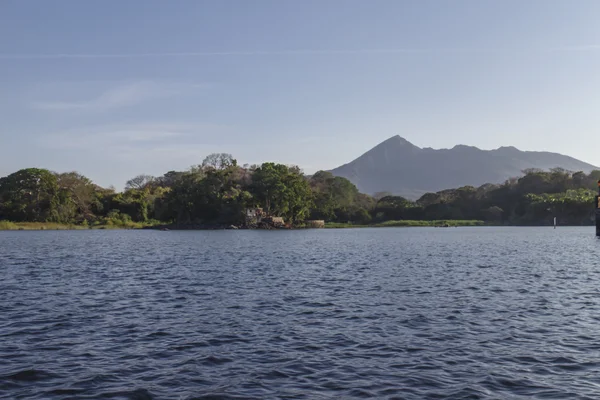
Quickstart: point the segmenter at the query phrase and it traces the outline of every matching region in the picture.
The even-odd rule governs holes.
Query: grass
[[[387,221],[374,226],[381,227],[436,227],[447,226],[451,227],[464,226],[480,226],[484,225],[484,221],[474,220],[442,220],[426,221],[404,220],[398,221]]]
[[[18,226],[15,224],[11,222],[7,221],[0,221],[0,230],[14,230],[18,229]]]
[[[8,221],[0,221],[0,230],[59,230],[82,229],[87,229],[87,227],[79,226],[70,224],[50,223],[24,222],[16,223]]]
[[[20,222],[0,221],[0,231],[3,230],[76,230],[99,229],[141,229],[155,224],[153,223],[141,223],[129,221],[124,222],[118,221],[109,221],[106,223],[99,223],[90,225],[72,224],[68,224],[45,222]]]
[[[386,221],[381,223],[369,224],[367,225],[363,224],[341,223],[326,223],[325,227],[330,229],[353,228],[378,227],[434,227],[447,226],[451,227],[464,226],[483,226],[485,222],[477,220],[437,220],[433,221],[417,220],[400,220],[396,221]]]
[[[327,229],[333,229],[354,228],[365,228],[373,226],[371,225],[360,224],[346,223],[330,222],[326,222],[325,227]]]

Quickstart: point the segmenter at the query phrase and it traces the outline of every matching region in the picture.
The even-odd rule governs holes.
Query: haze
[[[126,180],[140,173],[158,175],[199,163],[211,152],[231,152],[241,163],[280,162],[299,165],[308,173],[345,164],[396,133],[421,147],[448,148],[460,143],[487,149],[513,145],[522,150],[554,151],[597,165],[596,148],[600,147],[598,106],[600,55],[600,2],[594,1],[369,1],[135,1],[3,1],[0,5],[0,177],[24,167],[42,167],[58,171],[77,170],[101,185],[122,187]]]

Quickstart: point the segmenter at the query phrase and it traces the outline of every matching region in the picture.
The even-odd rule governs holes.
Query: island
[[[259,165],[239,165],[230,154],[211,154],[200,164],[183,171],[170,171],[159,177],[140,175],[128,181],[123,191],[98,186],[86,177],[76,172],[59,173],[39,168],[22,169],[0,179],[0,229],[78,229],[101,228],[214,229],[267,229],[425,226],[440,227],[486,225],[551,225],[556,217],[560,225],[592,225],[594,221],[595,186],[600,176],[600,171],[574,172],[556,168],[547,171],[535,169],[524,170],[521,177],[507,177],[505,182],[477,187],[467,186],[426,194],[415,200],[385,192],[369,194],[360,193],[352,181],[322,170],[312,175],[305,175],[299,167],[270,162]]]

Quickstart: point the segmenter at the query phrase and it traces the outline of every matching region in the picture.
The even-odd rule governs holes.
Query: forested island
[[[211,154],[202,163],[184,171],[170,171],[159,177],[140,175],[128,181],[123,192],[101,187],[77,172],[57,173],[37,168],[23,169],[0,179],[0,228],[9,229],[32,223],[60,224],[75,227],[112,227],[135,228],[154,226],[167,226],[175,228],[247,227],[248,210],[262,209],[266,215],[282,217],[286,227],[303,227],[308,220],[322,220],[332,227],[361,226],[398,226],[452,224],[475,225],[479,224],[502,225],[549,225],[556,216],[561,225],[592,225],[596,183],[600,178],[600,170],[589,173],[567,171],[559,168],[546,171],[532,169],[523,171],[523,177],[508,178],[503,184],[487,184],[477,188],[468,186],[426,194],[414,201],[387,193],[363,194],[348,180],[322,170],[308,177],[298,167],[268,162],[261,165],[240,165],[230,154]]]

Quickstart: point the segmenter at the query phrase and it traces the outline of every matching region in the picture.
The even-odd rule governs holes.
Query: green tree
[[[487,221],[495,222],[497,223],[502,222],[503,218],[504,211],[499,207],[495,206],[492,206],[482,211],[483,218]]]
[[[161,201],[161,216],[174,220],[182,224],[196,223],[201,224],[241,224],[244,220],[244,209],[253,201],[243,182],[246,180],[247,171],[237,166],[237,161],[228,155],[215,155],[209,157],[203,162],[204,166],[192,169],[185,173],[178,175]]]
[[[413,202],[412,202],[401,196],[387,196],[380,199],[376,204],[373,213],[377,216],[379,221],[392,220],[415,219],[420,219],[422,211],[422,207]]]
[[[328,221],[344,222],[351,221],[363,223],[370,220],[369,212],[372,208],[374,201],[370,196],[365,195],[361,195],[355,185],[346,178],[333,176],[330,172],[320,171],[311,176],[310,185],[314,194],[314,205],[311,211],[311,219],[322,219]]]
[[[250,190],[257,204],[261,205],[270,214],[283,217],[287,220],[293,222],[303,221],[308,216],[312,203],[312,192],[308,182],[297,168],[290,168],[282,164],[268,163],[264,163],[253,172]]]
[[[0,201],[3,207],[2,215],[7,219],[19,222],[24,221],[42,222],[51,221],[55,218],[55,212],[59,201],[57,179],[55,175],[46,169],[32,168],[28,168],[16,172],[6,177],[0,179]]]
[[[99,209],[99,200],[96,191],[97,188],[90,179],[76,172],[69,172],[56,174],[58,189],[59,202],[56,211],[56,220],[60,222],[81,222],[85,220],[94,220],[95,216],[92,209]]]

